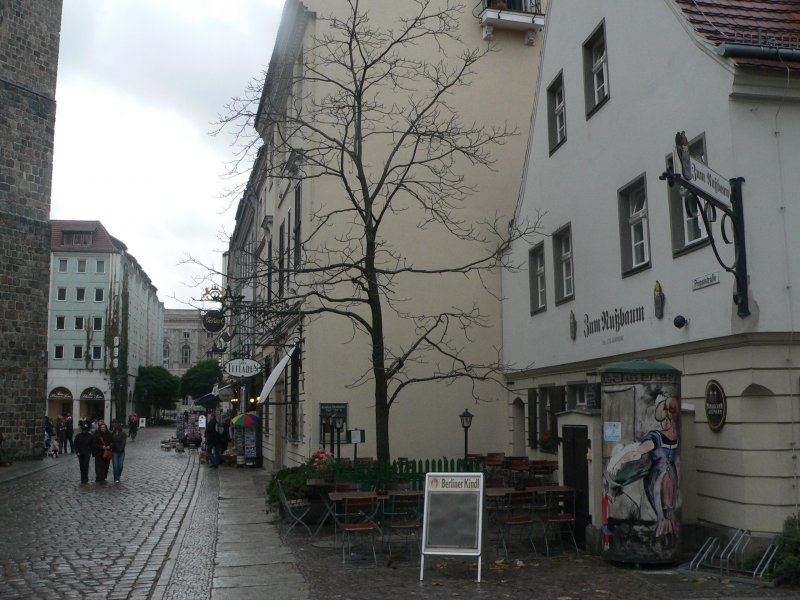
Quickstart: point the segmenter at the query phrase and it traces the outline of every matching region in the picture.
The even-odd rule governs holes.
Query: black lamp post
[[[330,453],[333,454],[334,450],[333,420],[333,418],[329,416],[325,416],[322,418],[323,430],[323,434],[327,432],[330,434]],[[323,448],[324,446],[324,434],[323,436]]]
[[[466,408],[463,413],[459,415],[462,427],[464,429],[465,443],[464,458],[466,463],[468,456],[468,430],[471,426],[474,415],[472,415]]]
[[[344,425],[344,420],[341,415],[337,415],[333,420],[336,430],[337,449],[336,456],[337,460],[341,458],[341,432]]]

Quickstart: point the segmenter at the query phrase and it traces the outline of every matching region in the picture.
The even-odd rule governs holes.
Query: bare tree
[[[442,285],[443,278],[468,277],[483,285],[483,274],[509,267],[507,250],[515,240],[533,234],[538,223],[516,223],[507,215],[490,215],[479,220],[462,213],[466,201],[478,192],[465,176],[466,169],[493,169],[492,150],[517,133],[504,124],[490,125],[463,121],[452,100],[473,84],[476,63],[492,51],[491,45],[478,49],[465,47],[458,36],[463,7],[448,0],[413,0],[414,11],[397,17],[391,30],[374,24],[363,0],[343,0],[346,9],[331,17],[317,16],[319,34],[304,47],[300,64],[274,55],[264,85],[252,85],[242,97],[232,100],[219,128],[234,127],[248,150],[260,149],[259,163],[269,177],[299,182],[319,179],[337,187],[337,195],[315,204],[294,255],[273,265],[257,263],[260,278],[271,272],[287,284],[271,302],[252,305],[259,327],[271,331],[285,330],[286,322],[329,315],[350,321],[355,336],[365,336],[371,346],[371,362],[352,386],[374,385],[377,458],[384,461],[390,458],[389,417],[392,406],[413,383],[462,380],[503,382],[499,348],[490,361],[476,365],[464,352],[477,328],[493,326],[472,299],[462,308],[451,297],[440,310],[423,309],[408,295],[411,281],[418,287]],[[429,236],[447,236],[453,240],[453,253],[426,256],[410,252],[403,231],[411,220]],[[405,322],[402,339],[388,339],[388,323]],[[493,285],[482,286],[499,300]],[[260,135],[245,139],[254,130]]]

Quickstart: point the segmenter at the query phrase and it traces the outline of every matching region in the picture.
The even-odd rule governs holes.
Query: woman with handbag
[[[109,466],[112,458],[112,436],[103,420],[98,421],[98,429],[93,440],[92,446],[95,459],[95,466],[96,482],[105,482],[107,478]]]

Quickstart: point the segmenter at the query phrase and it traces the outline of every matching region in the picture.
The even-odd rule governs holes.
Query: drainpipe
[[[748,44],[732,43],[725,42],[720,44],[716,48],[716,53],[724,57],[733,58],[747,58],[771,60],[794,61],[800,61],[800,49],[796,49],[783,47],[756,46]]]

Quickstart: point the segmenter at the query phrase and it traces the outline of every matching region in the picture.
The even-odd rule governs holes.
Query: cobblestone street
[[[92,463],[90,484],[81,485],[77,458],[72,454],[49,460],[48,468],[0,485],[3,500],[0,507],[0,598],[147,598],[153,595],[171,549],[194,497],[214,500],[201,502],[195,518],[206,516],[206,523],[216,524],[216,496],[212,490],[207,494],[196,494],[204,481],[196,455],[160,451],[158,440],[168,435],[165,429],[144,429],[127,447],[122,483],[95,483]],[[195,548],[199,551],[183,558],[187,566],[193,564],[199,567],[191,576],[198,593],[189,597],[203,597],[210,590],[213,543],[204,533],[205,554],[201,542]],[[174,570],[176,581],[183,579],[182,570]],[[194,536],[194,528],[189,524],[188,536]],[[168,597],[176,597],[167,587]]]

